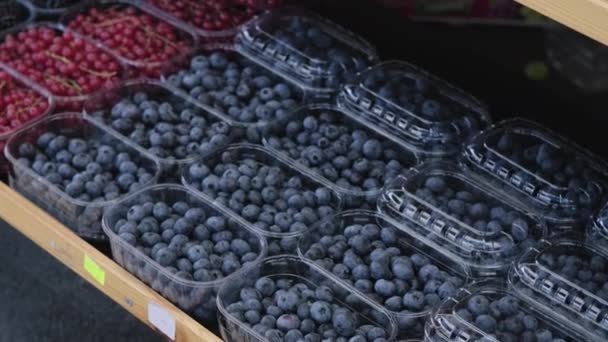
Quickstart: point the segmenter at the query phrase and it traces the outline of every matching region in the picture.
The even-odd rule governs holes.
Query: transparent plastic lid
[[[485,128],[491,120],[487,110],[477,99],[446,82],[411,64],[400,61],[391,61],[382,63],[359,74],[355,81],[346,85],[339,94],[338,101],[348,114],[364,122],[378,125],[386,130],[388,134],[394,135],[406,141],[413,147],[428,154],[439,155],[457,152],[462,142],[474,133]]]
[[[267,12],[246,24],[241,28],[236,38],[236,45],[238,50],[260,64],[307,90],[318,92],[336,92],[342,84],[352,81],[358,73],[373,64],[377,59],[375,48],[360,37],[330,21],[313,13],[293,8],[287,8],[279,10]]]
[[[544,222],[518,206],[501,193],[493,190],[467,175],[461,167],[447,162],[430,162],[400,177],[386,187],[378,202],[379,210],[383,213],[400,228],[431,245],[441,252],[446,253],[462,264],[470,267],[476,276],[487,276],[505,272],[515,257],[528,248],[537,244],[547,234]]]
[[[26,3],[34,7],[36,12],[45,15],[59,15],[70,7],[79,4],[82,0],[17,0],[23,3]]]
[[[603,251],[583,242],[572,239],[563,239],[545,243],[542,248],[536,249],[532,248],[521,257],[512,270],[510,275],[512,287],[520,295],[535,303],[543,309],[543,313],[552,318],[572,325],[572,330],[585,337],[584,341],[608,341],[608,255]]]
[[[514,119],[501,122],[473,138],[464,148],[464,162],[474,172],[512,194],[526,205],[534,209],[551,221],[569,225],[576,220],[586,219],[594,209],[598,208],[606,197],[608,190],[608,164],[602,159],[554,132],[536,123],[522,119]]]
[[[4,1],[0,2],[0,31],[8,29],[19,24],[28,23],[33,21],[36,15],[33,6],[29,2],[25,1],[14,0],[12,1]]]
[[[583,339],[575,338],[571,332],[564,326],[547,317],[535,307],[507,289],[506,285],[499,282],[482,282],[460,290],[457,295],[444,302],[427,323],[425,331],[426,341],[439,342],[447,341],[462,342],[503,342],[526,341],[568,342],[583,341]]]

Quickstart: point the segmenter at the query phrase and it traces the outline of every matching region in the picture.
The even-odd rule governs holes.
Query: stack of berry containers
[[[353,210],[342,212],[318,224],[299,241],[298,250],[301,257],[311,262],[329,277],[334,277],[352,292],[360,295],[384,307],[397,323],[399,339],[410,338],[419,338],[423,336],[425,321],[441,302],[455,295],[457,290],[469,282],[470,274],[468,268],[438,253],[427,247],[414,245],[410,236],[386,220],[381,214],[372,211]]]
[[[478,100],[444,81],[406,62],[392,61],[382,63],[363,72],[353,81],[344,87],[338,97],[338,103],[344,112],[362,124],[374,127],[386,136],[401,140],[414,152],[430,157],[441,157],[455,154],[459,151],[462,143],[473,134],[487,127],[491,119],[486,109]]]
[[[161,184],[143,189],[126,197],[107,210],[103,218],[103,230],[109,237],[113,257],[120,265],[184,310],[206,324],[213,323],[217,319],[216,302],[217,291],[222,284],[235,281],[243,277],[242,270],[260,261],[266,255],[266,243],[263,237],[214,207],[196,194],[180,185]]]
[[[141,77],[157,78],[171,66],[178,68],[185,63],[184,56],[189,54],[196,45],[198,41],[193,33],[180,28],[173,22],[164,20],[153,10],[144,5],[140,5],[139,1],[123,0],[104,0],[100,1],[84,1],[81,5],[74,6],[64,13],[60,19],[61,23],[71,30],[96,41],[114,54],[126,65],[129,79]]]
[[[56,19],[57,18],[72,6],[79,4],[82,1],[78,0],[17,0],[20,2],[27,5],[34,9],[35,12],[38,19],[41,18],[44,20]]]
[[[48,91],[55,99],[57,110],[81,110],[83,102],[93,94],[117,85],[126,77],[123,63],[110,52],[96,43],[70,31],[58,24],[50,23],[36,23],[16,26],[1,33],[0,41],[0,63],[8,67],[16,78],[27,79],[29,83],[34,83]]]
[[[606,341],[608,337],[608,255],[606,251],[588,243],[582,242],[578,239],[558,239],[547,241],[537,248],[531,249],[522,256],[511,270],[509,280],[513,291],[520,297],[534,304],[544,316],[567,328],[574,334],[581,336],[580,341]]]
[[[5,150],[5,155],[11,166],[9,177],[11,186],[73,230],[80,236],[90,239],[105,239],[101,227],[101,220],[104,210],[129,193],[156,182],[159,176],[160,168],[156,161],[144,155],[144,151],[109,132],[81,114],[67,113],[46,117],[15,133],[8,141]]]
[[[266,237],[269,245],[268,254],[296,254],[298,238],[320,220],[332,216],[342,209],[342,198],[324,182],[302,172],[280,156],[261,146],[250,144],[234,144],[205,158],[204,162],[195,163],[183,170],[182,180],[184,185],[196,192],[219,208],[229,213]]]
[[[182,166],[192,163],[226,146],[238,136],[242,136],[241,128],[232,127],[224,117],[208,111],[196,102],[177,91],[170,86],[154,80],[134,80],[95,96],[85,103],[84,109],[87,114],[100,123],[107,129],[115,132],[146,151],[151,158],[158,159],[163,171],[163,177],[177,177],[175,181],[179,182],[179,171]]]
[[[351,293],[350,289],[334,279],[321,272],[311,263],[292,256],[278,256],[266,259],[245,271],[239,278],[225,284],[218,293],[218,302],[220,329],[223,340],[236,342],[267,341],[318,341],[325,340],[378,341],[394,341],[396,337],[396,327],[394,321],[381,307],[356,293]]]
[[[458,264],[468,267],[475,278],[482,278],[504,276],[512,262],[527,249],[536,245],[547,236],[547,227],[542,219],[532,214],[507,196],[475,178],[458,165],[446,162],[432,161],[400,177],[386,187],[378,202],[379,211],[390,221],[414,239],[415,243],[431,247],[449,258]]]
[[[256,15],[267,9],[275,8],[281,5],[284,0],[213,0],[207,1],[185,0],[143,0],[144,4],[159,12],[159,14],[176,23],[188,30],[195,33],[201,42],[207,43],[214,42],[231,42],[241,25]]]
[[[352,82],[358,73],[373,65],[377,60],[376,49],[362,38],[326,19],[309,12],[292,8],[285,8],[263,14],[242,26],[235,40],[238,51],[258,63],[308,92],[315,99],[327,100],[335,95],[345,83]]]
[[[10,167],[3,153],[6,143],[11,136],[20,128],[37,120],[46,116],[54,110],[54,102],[53,97],[44,90],[32,84],[28,84],[14,77],[6,70],[4,66],[0,65],[0,108],[3,108],[0,114],[0,179],[4,178]]]
[[[429,342],[476,342],[489,341],[504,342],[527,341],[562,342],[589,341],[574,333],[567,326],[546,315],[533,304],[520,297],[503,282],[481,282],[461,290],[454,296],[441,304],[427,323],[425,330],[425,340]]]
[[[0,13],[3,13],[0,17],[0,31],[5,30],[20,24],[24,24],[31,23],[36,17],[36,11],[32,5],[27,1],[14,0],[12,1],[4,1],[0,3]]]
[[[374,126],[362,123],[345,114],[342,110],[332,105],[310,104],[298,108],[290,113],[286,118],[264,127],[263,140],[264,145],[276,152],[289,158],[293,164],[318,178],[322,179],[343,196],[347,208],[375,208],[377,198],[383,187],[400,174],[419,164],[419,158],[398,140],[384,134]]]
[[[497,124],[473,138],[466,145],[464,151],[464,162],[468,169],[485,181],[508,193],[529,210],[544,217],[556,230],[573,228],[581,232],[591,214],[602,205],[608,196],[608,163],[558,134],[536,123],[522,119],[511,119]]]

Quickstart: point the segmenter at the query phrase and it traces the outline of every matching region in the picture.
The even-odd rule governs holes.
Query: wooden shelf
[[[544,15],[607,45],[608,45],[608,0],[514,0]]]
[[[165,335],[173,335],[170,330],[174,327],[174,336],[169,336],[170,340],[181,342],[218,342],[222,340],[118,265],[112,260],[81,239],[69,229],[0,181],[0,217],[12,226],[64,264],[150,327],[161,332],[166,331]]]

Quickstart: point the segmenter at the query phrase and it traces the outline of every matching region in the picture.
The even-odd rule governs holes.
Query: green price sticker
[[[85,253],[84,260],[84,268],[99,284],[103,286],[105,283],[105,271],[91,258],[87,255]]]

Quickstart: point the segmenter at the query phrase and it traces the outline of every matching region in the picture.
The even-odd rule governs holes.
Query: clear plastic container
[[[86,141],[99,141],[111,146],[117,151],[125,152],[132,156],[139,166],[148,170],[153,176],[145,186],[155,183],[160,173],[160,168],[157,162],[145,156],[142,150],[122,140],[118,137],[106,131],[91,120],[78,113],[65,113],[56,115],[48,116],[17,132],[9,140],[5,148],[5,155],[11,166],[11,171],[9,175],[10,185],[19,192],[73,230],[80,236],[91,239],[105,239],[101,226],[101,220],[104,210],[115,203],[126,195],[124,191],[116,199],[101,201],[86,201],[69,196],[64,190],[62,186],[52,183],[45,177],[38,174],[31,168],[19,160],[19,146],[25,143],[35,144],[39,136],[47,132],[64,135],[69,137],[80,138]]]
[[[323,182],[303,173],[286,162],[281,156],[277,156],[264,147],[251,144],[234,144],[206,158],[202,164],[208,169],[205,176],[192,175],[189,167],[185,167],[182,174],[182,182],[218,207],[245,221],[250,226],[268,239],[269,247],[269,255],[297,253],[297,239],[315,223],[321,219],[335,214],[342,209],[342,197]],[[227,177],[222,177],[226,170],[217,165],[233,164],[239,167],[239,179],[244,178],[244,182],[230,185]],[[266,188],[272,188],[274,193],[264,194]],[[259,170],[250,177],[246,174],[252,174],[250,169]],[[262,167],[272,169],[272,176],[269,170],[261,171]],[[293,178],[297,178],[293,185],[289,181]],[[317,192],[323,192],[322,197],[317,197]],[[236,170],[231,169],[231,174]],[[291,199],[293,204],[289,205]]]
[[[330,184],[343,195],[349,208],[358,208],[363,206],[374,207],[383,187],[404,171],[419,164],[419,157],[399,141],[390,139],[374,126],[364,124],[345,114],[333,105],[312,104],[300,107],[283,119],[263,127],[263,142],[268,148],[289,158],[301,168]]]
[[[301,257],[314,263],[325,272],[341,279],[352,292],[357,293],[383,306],[396,321],[399,339],[423,337],[425,320],[429,318],[432,310],[469,281],[469,270],[461,264],[453,261],[427,247],[412,244],[412,237],[390,223],[380,214],[372,211],[358,210],[348,210],[340,213],[330,219],[321,222],[303,236],[298,243],[298,252]],[[374,275],[382,257],[376,256],[383,251],[390,259],[385,262],[392,265],[392,271]],[[409,306],[402,304],[412,296],[425,295],[423,307]],[[401,270],[393,265],[400,263],[408,266]],[[390,291],[392,287],[403,288]],[[381,286],[388,286],[385,290]]]
[[[168,85],[154,80],[136,80],[127,82],[118,87],[96,95],[85,103],[84,110],[86,114],[103,124],[105,128],[119,134],[148,152],[151,158],[158,159],[164,173],[171,175],[178,175],[181,167],[200,159],[224,147],[237,138],[243,135],[242,128],[232,126],[227,118],[208,111],[193,100],[185,96]],[[172,124],[169,131],[175,134],[171,137],[178,140],[172,148],[164,148],[163,141],[153,142],[161,145],[152,145],[153,134],[162,139],[157,123],[159,121]],[[173,106],[165,113],[166,119],[159,118],[161,110],[160,106],[146,116],[142,106],[145,101],[153,101],[159,104],[167,102]],[[136,110],[132,113],[125,113],[133,124],[123,129],[125,116],[120,115],[117,108],[131,106]],[[188,144],[182,144],[179,140],[183,134],[189,136]],[[204,122],[193,124],[194,117]],[[142,130],[138,130],[134,125],[142,124]],[[142,94],[147,96],[146,100],[141,98]],[[202,128],[193,132],[194,127]],[[199,148],[204,144],[205,148]]]
[[[157,78],[161,75],[161,71],[178,62],[197,45],[198,41],[192,32],[182,29],[178,25],[159,16],[157,12],[146,6],[141,5],[141,1],[135,0],[100,0],[98,1],[86,1],[65,11],[61,18],[60,22],[70,29],[98,42],[116,55],[127,67],[127,74],[130,79],[141,77]],[[164,46],[156,46],[155,50],[165,49],[163,59],[149,60],[138,58],[139,45],[131,46],[126,46],[120,41],[116,41],[114,37],[119,34],[113,31],[121,28],[135,30],[134,39],[140,39],[138,33],[146,36],[146,43],[139,44],[164,44]],[[109,31],[90,31],[89,26],[85,27],[77,20],[82,20],[86,15],[88,19],[87,24],[97,28],[107,26]],[[101,22],[99,16],[110,11],[112,19]],[[158,32],[167,31],[164,37]],[[131,22],[131,26],[125,25],[124,22]],[[146,25],[139,22],[140,18]]]
[[[378,202],[379,210],[387,216],[396,226],[451,258],[457,263],[469,267],[476,278],[504,275],[515,258],[528,248],[537,244],[547,236],[547,228],[543,220],[531,214],[504,194],[489,187],[475,178],[470,177],[462,168],[455,164],[437,161],[425,164],[418,169],[397,178],[393,183],[388,185]]]
[[[0,2],[0,13],[2,13],[0,16],[0,31],[8,29],[20,24],[30,23],[34,20],[36,16],[36,12],[32,5],[28,1],[14,0],[12,1],[6,1]]]
[[[567,325],[561,324],[546,316],[532,304],[519,297],[512,291],[508,289],[506,284],[498,281],[477,283],[469,287],[461,289],[454,297],[442,303],[440,308],[435,311],[431,319],[427,321],[425,332],[426,341],[435,342],[455,341],[462,342],[483,342],[534,341],[547,341],[572,342],[585,340],[574,335]]]
[[[86,38],[72,32],[59,24],[47,22],[40,22],[20,25],[4,31],[0,35],[0,62],[9,68],[2,68],[16,79],[23,79],[30,83],[34,83],[50,92],[55,99],[57,110],[64,111],[80,111],[84,102],[92,95],[120,83],[126,76],[123,64],[106,49]],[[45,51],[51,58],[67,66],[63,69],[51,69],[40,63],[35,53],[31,51],[31,47],[22,48],[23,42],[17,41],[19,35],[33,30],[44,31],[48,30],[54,37],[74,37],[73,42],[78,42],[78,48],[83,49],[90,53],[98,54],[98,58],[103,55],[105,62],[87,66],[80,65],[76,67],[92,76],[89,80],[96,79],[94,87],[86,82],[71,78],[73,71],[69,69],[73,63],[70,59],[64,56],[62,52]],[[116,69],[112,70],[105,69],[109,66]],[[52,70],[57,74],[50,74]],[[67,95],[65,89],[69,89]]]
[[[267,12],[242,26],[235,40],[237,50],[263,66],[311,93],[322,97],[335,94],[343,84],[353,81],[359,72],[374,64],[378,59],[375,48],[362,38],[330,21],[313,13],[298,9],[288,7],[283,9]]]
[[[5,144],[8,140],[17,130],[46,116],[54,110],[55,104],[53,97],[46,91],[32,84],[25,83],[21,80],[16,79],[6,72],[4,66],[0,65],[0,94],[3,100],[7,96],[25,96],[30,95],[34,97],[26,99],[16,105],[13,105],[10,111],[7,111],[6,103],[2,104],[3,109],[0,115],[0,121],[4,120],[7,114],[16,115],[22,115],[25,113],[35,115],[30,111],[44,108],[40,114],[34,117],[27,118],[19,126],[8,128],[0,128],[0,178],[6,175],[10,167],[3,153]],[[8,122],[3,122],[2,125],[8,125]]]
[[[443,80],[411,64],[400,61],[389,61],[377,65],[358,75],[357,79],[345,86],[338,97],[338,102],[345,112],[363,123],[375,125],[382,129],[387,136],[393,136],[409,144],[412,149],[431,156],[441,156],[458,153],[462,142],[478,131],[488,126],[491,120],[486,108],[477,99]]]
[[[538,249],[532,248],[525,253],[512,268],[510,275],[510,282],[513,289],[518,295],[541,309],[542,314],[558,323],[569,327],[569,330],[581,336],[583,341],[606,341],[608,337],[608,287],[606,283],[608,279],[608,255],[602,250],[578,240],[569,238],[546,242]]]
[[[595,245],[608,251],[608,203],[600,210],[595,214],[589,222],[587,230],[587,241],[591,244]]]
[[[79,0],[17,0],[32,7],[35,11],[37,15],[46,18],[56,17],[60,15],[70,7],[83,2]]]
[[[530,210],[543,216],[557,228],[577,228],[604,202],[608,194],[608,163],[560,135],[536,123],[522,119],[513,119],[499,123],[470,140],[466,145],[464,151],[464,163],[474,173],[489,181],[496,187],[504,190],[513,196]]]
[[[223,340],[237,342],[272,341],[262,335],[238,316],[238,311],[234,311],[234,304],[239,302],[241,289],[253,287],[256,281],[261,278],[268,278],[275,281],[281,280],[286,282],[303,284],[313,291],[323,286],[331,290],[333,300],[328,304],[333,304],[347,310],[355,316],[358,325],[370,325],[384,329],[387,341],[394,341],[396,332],[395,323],[384,310],[372,302],[354,293],[350,293],[349,289],[335,279],[319,271],[317,267],[306,261],[301,260],[296,257],[283,255],[264,259],[259,263],[249,268],[239,277],[233,281],[225,283],[220,289],[218,295],[218,303],[220,330]]]
[[[188,56],[172,66],[169,70],[164,70],[162,80],[195,100],[209,111],[228,117],[235,124],[248,128],[248,142],[261,143],[258,130],[259,126],[275,120],[284,118],[293,110],[307,101],[308,97],[302,89],[282,80],[271,72],[261,67],[235,50],[233,46],[226,44],[207,44],[192,51]],[[239,72],[235,75],[227,68],[231,65],[236,66]],[[275,89],[280,87],[285,94],[279,94]]]
[[[217,292],[221,285],[241,277],[244,269],[250,264],[257,264],[266,254],[266,243],[263,237],[216,209],[209,203],[193,192],[180,185],[160,184],[145,188],[122,199],[107,210],[103,218],[103,230],[109,238],[114,260],[124,268],[182,309],[192,314],[198,319],[205,322],[214,322],[217,316],[216,307],[216,298]],[[198,208],[202,209],[206,218],[212,217],[221,217],[227,220],[225,231],[231,232],[234,239],[238,238],[248,242],[253,253],[258,254],[255,259],[245,263],[236,270],[224,277],[211,281],[196,281],[191,278],[182,278],[176,270],[164,267],[152,258],[150,248],[147,249],[141,246],[135,246],[128,242],[118,235],[120,222],[125,222],[129,208],[134,205],[138,205],[148,202],[159,202],[160,200],[170,206],[178,202],[185,202],[193,208]],[[208,240],[196,240],[199,244],[204,241],[212,241]],[[193,232],[189,237],[194,238]]]

